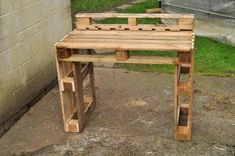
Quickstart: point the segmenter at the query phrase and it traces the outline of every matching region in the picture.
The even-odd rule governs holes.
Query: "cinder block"
[[[17,12],[12,12],[12,13],[2,16],[0,16],[0,23],[1,27],[0,36],[0,40],[9,36],[14,35],[17,31],[18,33],[19,27],[19,19],[16,13]]]
[[[15,33],[17,34],[14,34],[3,39],[0,39],[0,53],[1,53],[7,50],[11,47],[12,47],[17,44],[20,40],[19,33]]]
[[[7,14],[13,11],[13,6],[12,8],[13,4],[12,6],[12,0],[1,0],[0,3],[0,16]]]
[[[20,27],[20,30],[23,30],[37,23],[37,21],[38,23],[40,18],[41,20],[41,16],[40,12],[41,12],[39,5],[40,7],[39,3],[40,4],[39,2],[34,2],[36,3],[33,3],[24,7],[20,8],[18,11],[18,16],[20,19],[19,23]]]
[[[3,75],[7,74],[8,73],[10,69],[9,62],[9,53],[10,52],[6,51],[2,53],[0,53],[0,64],[1,62],[0,69],[0,74]]]
[[[9,117],[13,115],[15,111],[16,111],[14,107],[15,105],[15,101],[14,94],[10,94],[12,95],[7,95],[9,96],[4,99],[3,98],[2,100],[0,96],[0,125],[2,123],[9,118]]]
[[[24,82],[23,81],[23,75],[22,68],[20,67],[16,68],[15,70],[11,71],[5,75],[1,75],[0,78],[1,85],[0,86],[0,99],[4,99],[14,92],[16,90],[22,86]],[[8,106],[9,108],[9,105]]]
[[[27,81],[28,81],[36,75],[40,73],[42,69],[43,65],[41,64],[45,64],[42,62],[44,61],[43,58],[43,53],[38,53],[38,54],[34,56],[26,62],[23,65],[24,82],[27,83]]]
[[[22,63],[31,57],[31,52],[29,48],[28,50],[28,47],[29,43],[25,42],[23,44],[19,43],[13,47],[12,46],[9,50],[9,61],[11,69],[12,70],[13,70],[18,67],[18,66],[24,64]]]
[[[50,84],[53,80],[57,79],[57,77],[56,66],[55,61],[50,63],[43,69],[43,81],[46,82],[48,83],[46,84]]]
[[[54,44],[72,29],[71,22],[70,1],[64,0],[22,0],[18,1],[10,0],[0,0],[0,22],[1,27],[0,36],[0,112],[0,123],[6,120],[22,108],[41,92],[42,89],[52,83],[56,78],[56,70],[54,54]],[[5,126],[7,127],[11,126],[14,120],[12,120]],[[0,133],[2,133],[3,129],[0,129]]]

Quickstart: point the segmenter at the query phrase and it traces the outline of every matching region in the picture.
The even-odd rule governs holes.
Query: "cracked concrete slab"
[[[197,76],[195,80],[195,95],[193,109],[193,138],[191,142],[181,142],[173,140],[173,75],[169,74],[153,73],[131,72],[122,69],[104,68],[95,68],[97,99],[97,106],[94,112],[91,114],[90,119],[83,133],[64,133],[63,129],[58,88],[56,87],[44,97],[23,116],[0,140],[0,156],[17,155],[28,156],[57,156],[96,155],[94,156],[105,155],[195,155],[234,155],[235,141],[235,133],[234,129],[235,117],[235,93],[234,89],[235,83],[235,78],[229,78]]]

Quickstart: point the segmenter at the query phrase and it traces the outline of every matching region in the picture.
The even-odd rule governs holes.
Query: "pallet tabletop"
[[[59,42],[56,45],[57,48],[61,48],[84,49],[109,49],[132,50],[159,50],[170,51],[174,50],[183,51],[189,51],[191,48],[193,43],[192,39],[193,35],[193,31],[177,32],[164,32],[142,31],[114,31],[116,30],[110,31],[82,31],[76,30],[66,36]]]

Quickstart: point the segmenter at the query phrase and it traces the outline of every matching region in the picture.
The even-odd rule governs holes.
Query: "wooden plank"
[[[61,91],[65,91],[65,84],[67,84],[71,85],[71,88],[73,92],[75,92],[74,79],[73,77],[64,77],[63,79],[62,77],[61,84]]]
[[[191,37],[177,36],[179,37],[175,36],[130,36],[124,35],[126,36],[114,35],[97,35],[93,34],[95,35],[71,35],[65,38],[63,41],[65,41],[69,39],[111,39],[116,40],[114,39],[123,40],[149,40],[147,41],[152,40],[168,40],[172,41],[170,40],[183,41],[188,41],[192,42]]]
[[[129,52],[128,51],[118,50],[116,52],[116,57],[117,61],[123,61],[128,60],[129,56]]]
[[[158,18],[173,19],[190,18],[194,18],[194,15],[192,14],[149,14],[133,13],[78,13],[77,15],[76,13],[76,18],[86,17],[95,18]]]
[[[177,139],[176,136],[178,123],[179,115],[179,111],[178,109],[179,105],[178,90],[177,88],[179,80],[179,66],[177,65],[175,65],[175,69],[174,82],[174,135],[175,139]]]
[[[74,119],[70,119],[72,120],[69,120],[67,124],[68,124],[68,132],[79,132],[79,125],[78,120]]]
[[[189,104],[180,104],[180,108],[187,108],[188,109],[189,108]]]
[[[77,18],[77,24],[80,25],[87,26],[91,24],[92,22],[91,18],[85,17],[80,17],[82,18]]]
[[[139,40],[131,39],[121,39],[117,38],[111,39],[113,38],[108,39],[92,38],[67,38],[62,41],[64,42],[75,42],[79,43],[83,42],[88,43],[94,43],[92,42],[99,43],[104,43],[102,44],[111,43],[132,43],[137,44],[141,43],[148,44],[187,44],[191,45],[192,42],[189,40],[159,40],[161,39],[146,40],[142,39],[144,40],[137,39]],[[185,63],[187,63],[186,61]]]
[[[139,64],[176,64],[178,63],[178,59],[173,57],[165,57],[147,56],[130,56],[128,60],[124,61],[120,61],[116,60],[116,57],[111,55],[73,55],[69,58],[65,59],[61,59],[60,61],[77,62],[96,62],[113,63],[122,63]]]
[[[191,137],[189,133],[190,133],[190,129],[189,126],[177,126],[177,133],[175,135],[175,139],[177,140],[181,140],[186,141],[187,140],[191,140]]]
[[[90,87],[92,95],[93,105],[96,105],[96,99],[95,84],[95,80],[94,71],[94,67],[93,63],[91,63],[90,74],[89,72],[90,77],[89,75],[90,79],[90,85],[91,89]]]
[[[191,91],[190,82],[179,82],[178,85],[177,89],[178,87],[178,91],[177,91],[179,96],[189,96]]]
[[[113,30],[109,31],[80,31],[76,30],[78,31],[73,31],[69,36],[74,34],[79,35],[109,35],[114,36],[112,35],[127,36],[152,36],[150,37],[156,36],[154,37],[161,36],[168,36],[185,37],[193,37],[193,33],[192,31],[188,31],[172,32],[164,32],[148,31],[117,31]]]
[[[137,47],[135,43],[132,44],[128,43],[108,43],[104,44],[103,42],[99,43],[94,43],[76,42],[61,42],[57,44],[58,49],[59,48],[63,48],[80,49],[91,49],[89,48],[96,49],[107,49],[126,50],[150,50],[157,51],[155,50],[170,51],[190,51],[191,47],[191,44],[176,44],[178,43],[172,44],[161,44],[163,43],[157,44],[145,44],[139,43]]]
[[[163,9],[159,8],[154,8],[150,9],[146,9],[145,12],[148,13],[161,13],[161,10]]]
[[[190,87],[191,90],[189,98],[190,100],[189,107],[188,118],[189,134],[190,140],[192,136],[192,114],[193,98],[193,88],[194,72],[194,59],[195,55],[194,57],[195,50],[193,48],[191,51],[191,62],[190,60],[191,64],[190,71],[189,75]]]
[[[89,111],[88,110],[91,106],[93,102],[93,98],[91,97],[85,97],[84,100],[85,112]]]
[[[67,131],[68,131],[68,126],[67,126],[65,114],[66,114],[65,106],[63,105],[65,105],[64,100],[65,96],[64,98],[64,92],[63,94],[62,89],[60,85],[59,84],[60,99],[61,101],[62,115],[64,126],[64,130]],[[55,49],[56,53],[55,54],[56,63],[57,73],[58,82],[60,82],[63,77],[62,65],[63,63],[58,61],[59,59],[59,57],[57,53],[58,53],[58,49]]]
[[[183,30],[181,31],[188,30],[193,30],[193,25],[166,25],[162,24],[160,25],[154,24],[156,25],[150,24],[139,24],[137,25],[136,20],[135,22],[132,18],[133,21],[130,21],[130,18],[128,22],[129,24],[130,25],[124,24],[93,24],[89,26],[86,26],[77,24],[77,29],[80,30],[137,30],[135,31],[141,30],[158,31],[174,31],[179,30],[177,31]]]
[[[193,29],[194,25],[194,19],[187,19],[181,18],[183,19],[179,19],[179,26],[192,26]]]
[[[135,18],[128,18],[128,25],[131,26],[136,26],[137,24],[137,19]]]
[[[74,81],[75,87],[75,94],[74,92],[75,97],[75,101],[77,109],[77,113],[79,128],[79,132],[82,132],[83,128],[84,129],[86,122],[85,112],[83,94],[83,86],[82,73],[82,64],[79,62],[73,62],[73,71],[74,79],[77,81]]]

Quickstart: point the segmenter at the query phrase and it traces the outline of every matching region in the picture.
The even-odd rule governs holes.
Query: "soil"
[[[173,75],[169,74],[155,73],[131,72],[122,69],[104,68],[96,68],[95,72],[96,80],[97,105],[89,120],[83,133],[64,133],[63,127],[58,87],[56,87],[34,106],[0,139],[0,156],[18,155],[41,156],[41,155],[52,156],[62,156],[89,155],[93,156],[114,155],[151,155],[229,155],[233,156],[235,147],[235,78],[231,78],[196,76],[195,80],[193,112],[193,140],[188,142],[174,141],[173,136]]]

